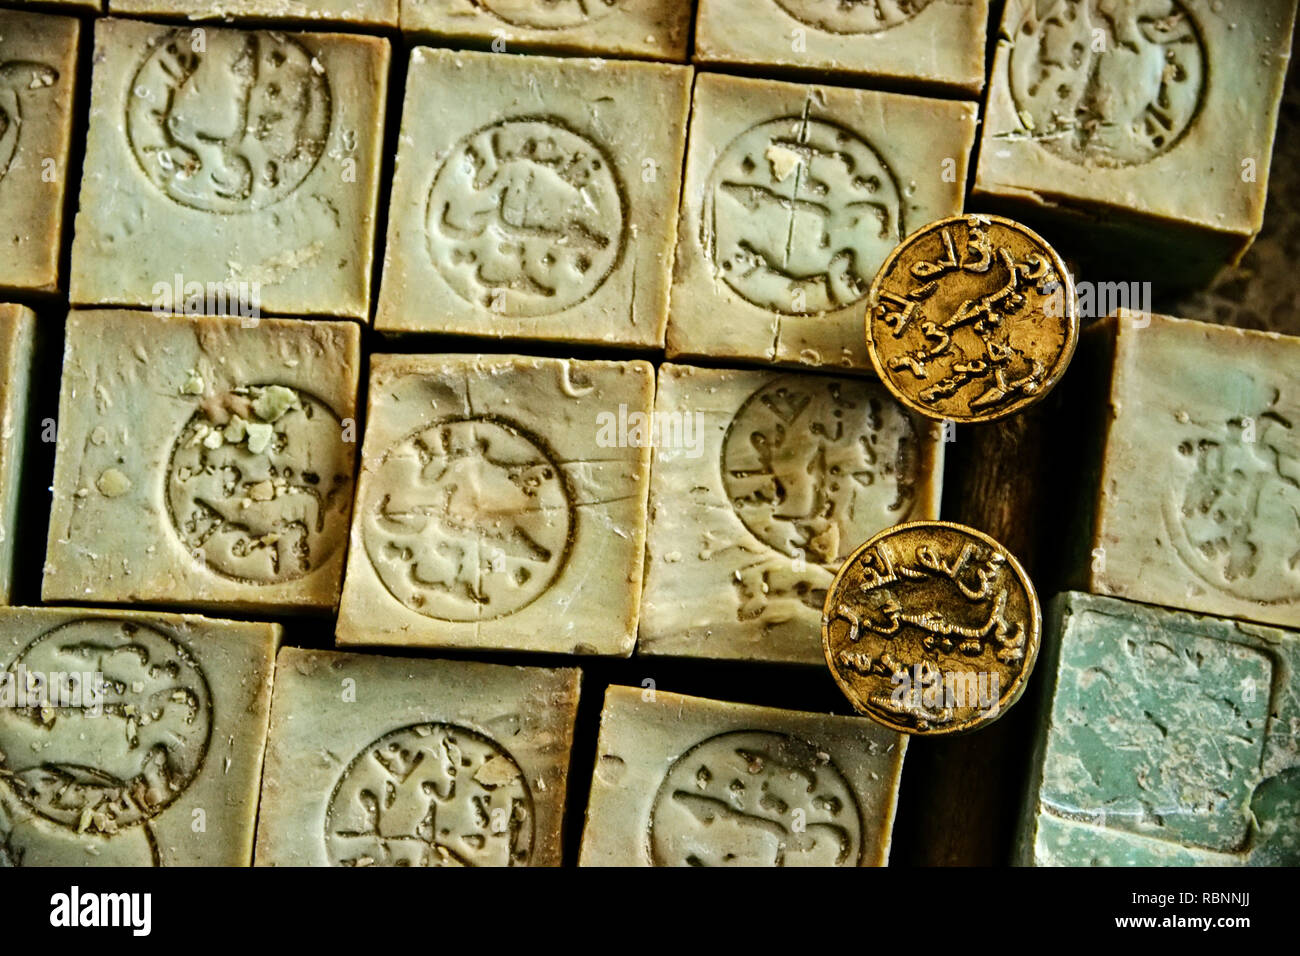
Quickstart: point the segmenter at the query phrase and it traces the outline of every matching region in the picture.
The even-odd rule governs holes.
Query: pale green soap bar
[[[875,866],[887,863],[906,738],[863,718],[814,714],[691,697],[645,688],[613,686],[606,692],[580,859],[583,866]]]
[[[148,16],[184,16],[196,20],[219,19],[307,20],[356,25],[396,27],[398,18],[398,0],[317,0],[309,3],[302,0],[216,0],[212,3],[201,0],[109,0],[109,12]]]
[[[418,660],[285,648],[278,659],[269,748],[262,788],[256,859],[258,866],[556,866],[562,861],[561,834],[569,762],[581,675],[579,670],[510,667],[458,661]]]
[[[1044,713],[1019,840],[1019,861],[1041,865],[1296,865],[1300,860],[1300,711],[1297,695],[1300,634],[1066,591],[1048,607]]]
[[[15,538],[19,512],[19,494],[22,465],[28,425],[27,417],[35,335],[35,315],[30,309],[15,305],[0,305],[0,605],[9,603],[13,574]]]
[[[225,621],[187,615],[53,608],[1,608],[0,613],[0,775],[0,866],[246,866],[251,864],[258,789],[266,741],[275,653],[282,632],[278,624]]]

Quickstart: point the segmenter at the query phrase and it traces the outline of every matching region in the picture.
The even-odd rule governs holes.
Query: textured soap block
[[[377,356],[372,357],[366,434],[337,638],[340,644],[399,645],[628,655],[634,646],[643,572],[650,447],[626,426],[649,415],[653,397],[653,371],[648,362],[603,362],[504,356]]]
[[[246,866],[251,863],[259,783],[266,742],[278,625],[217,620],[188,615],[54,608],[0,608],[0,791],[0,866]]]
[[[870,368],[863,328],[864,301],[877,268],[905,235],[929,222],[961,211],[968,155],[974,139],[976,107],[972,104],[866,91],[701,74],[696,82],[673,280],[667,347],[669,356],[709,356],[793,364]]]
[[[820,621],[827,588],[842,561],[873,534],[899,522],[939,517],[943,448],[929,423],[902,408],[875,379],[753,370],[723,370],[664,364],[659,370],[654,429],[657,439],[652,470],[646,580],[638,647],[640,653],[822,664]]]
[[[262,0],[218,0],[214,3],[203,0],[109,0],[110,12],[141,16],[183,16],[196,20],[223,18],[247,20],[309,20],[360,26],[397,26],[399,0]]]
[[[695,36],[696,62],[837,73],[865,86],[877,81],[938,88],[975,97],[984,84],[985,35],[989,13],[988,0],[877,0],[856,3],[839,0],[699,0]]]
[[[1300,634],[1067,591],[1048,605],[1043,672],[1044,711],[1019,838],[1018,857],[1022,863],[1044,865],[1297,865],[1300,861],[1300,681]]]
[[[0,10],[0,277],[0,291],[55,291],[59,286],[59,270],[76,75],[79,22],[72,18]]]
[[[71,301],[78,305],[164,305],[159,294],[179,283],[232,288],[270,313],[368,318],[380,156],[389,58],[388,41],[374,37],[244,31],[214,27],[179,27],[110,19],[96,23],[89,131],[72,254]]]
[[[14,305],[0,305],[0,605],[9,604],[14,568],[16,527],[19,519],[19,487],[28,425],[27,420],[35,335],[35,314],[27,308]]]
[[[250,327],[238,319],[168,317],[128,312],[74,312],[68,317],[43,597],[48,601],[144,602],[246,611],[305,609],[328,611],[337,603],[352,498],[360,347],[360,330],[354,323],[263,320]]]
[[[590,53],[682,61],[686,57],[691,10],[688,0],[401,0],[401,29],[406,32],[432,36],[455,45],[472,44],[491,45],[495,53],[532,49],[569,53]]]
[[[376,322],[378,329],[654,347],[663,346],[690,81],[690,68],[656,64],[493,55],[417,48],[412,54],[392,198],[382,287]],[[635,104],[626,98],[629,88],[637,90]]]
[[[562,862],[561,829],[581,672],[576,669],[509,667],[457,661],[414,660],[287,648],[279,656],[257,841],[256,865],[305,866],[554,866]]]
[[[829,716],[690,697],[647,689],[612,686],[606,693],[580,859],[583,866],[877,866],[887,862],[906,738],[863,718]]]
[[[1100,0],[1007,0],[991,76],[974,195],[985,203],[1002,201],[1034,217],[1057,218],[1076,230],[1080,246],[1111,246],[1107,264],[1122,268],[1132,255],[1163,282],[1205,282],[1217,267],[1240,256],[1261,226],[1279,102],[1288,65],[1296,0],[1257,0],[1229,5],[1212,0],[1145,0],[1116,6]]]

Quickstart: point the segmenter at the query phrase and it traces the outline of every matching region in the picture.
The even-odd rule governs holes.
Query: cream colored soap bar
[[[974,139],[977,108],[972,104],[866,91],[701,74],[696,82],[673,278],[667,348],[670,357],[701,356],[815,366],[870,368],[863,328],[864,300],[876,271],[903,236],[931,221],[961,211],[968,156]]]
[[[382,330],[655,347],[663,344],[691,72],[689,68],[656,64],[498,55],[417,48],[412,54],[390,212],[388,238],[376,326]]]
[[[59,270],[75,89],[79,22],[72,18],[0,10],[0,291],[52,292],[60,288]]]
[[[267,765],[262,788],[256,859],[258,866],[557,866],[562,860],[561,836],[567,777],[581,674],[579,670],[508,667],[456,661],[415,660],[287,648],[279,654]]]
[[[213,3],[202,0],[109,0],[109,12],[149,16],[184,16],[196,20],[223,18],[233,19],[308,20],[363,26],[396,26],[398,21],[398,0],[288,0],[217,0]]]
[[[696,698],[647,689],[612,686],[606,694],[580,859],[583,866],[880,866],[887,862],[906,738],[863,718],[828,716]]]
[[[48,601],[143,602],[245,611],[331,610],[337,604],[353,490],[360,330],[354,323],[169,317],[129,312],[74,312],[68,317],[43,597]]]
[[[337,637],[339,643],[630,655],[634,644],[642,581],[650,448],[619,424],[650,413],[654,374],[648,362],[601,362],[507,356],[415,356],[373,355],[367,425]]]
[[[989,14],[988,0],[790,0],[699,0],[695,36],[696,62],[837,73],[864,85],[877,81],[932,87],[976,97],[983,87],[986,26]]]
[[[646,579],[638,646],[639,653],[824,664],[819,625],[826,591],[839,564],[874,533],[899,522],[939,517],[943,450],[929,423],[905,410],[875,380],[794,373],[708,369],[668,364],[660,367],[656,400]]]
[[[0,773],[0,866],[248,866],[251,859],[279,626],[167,614],[56,608],[0,608]]]
[[[369,318],[377,193],[389,59],[388,41],[373,37],[163,26],[132,20],[107,19],[96,22],[89,132],[72,252],[71,302],[75,305],[118,305],[178,308],[174,288],[200,287],[202,295],[188,310],[235,313],[222,302],[235,297],[244,315],[250,302],[268,313]]]
[[[691,10],[690,0],[401,0],[401,27],[404,32],[428,35],[456,44],[475,43],[491,46],[496,53],[533,49],[570,53],[588,52],[623,57],[684,60],[687,50]]]
[[[17,526],[20,517],[19,494],[28,427],[27,420],[30,394],[36,318],[32,310],[16,305],[0,305],[0,605],[9,604],[13,578]]]

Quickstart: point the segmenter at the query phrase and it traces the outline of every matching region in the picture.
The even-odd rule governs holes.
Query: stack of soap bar
[[[611,686],[606,694],[580,860],[585,866],[883,866],[887,861],[906,738],[864,719],[811,714],[683,696],[649,689]]]
[[[898,522],[939,517],[943,449],[928,423],[905,410],[874,380],[811,374],[707,369],[664,363],[659,372],[654,425],[657,442],[651,485],[646,584],[638,646],[641,653],[824,664],[819,625],[826,591],[839,564],[871,535]]]
[[[220,0],[215,4],[201,0],[109,0],[109,12],[141,16],[183,16],[196,20],[219,18],[301,20],[325,21],[353,26],[397,26],[399,0],[289,0]]]
[[[984,84],[985,35],[989,11],[988,0],[875,0],[855,3],[842,0],[700,0],[696,20],[695,57],[698,62],[839,73],[863,86],[876,81],[930,87],[977,97]]]
[[[1085,333],[1081,347],[1080,376],[1087,370],[1092,394],[1081,399],[1094,416],[1092,445],[1080,473],[1083,528],[1076,532],[1072,584],[1091,592],[1283,626],[1300,626],[1300,382],[1300,339],[1123,311]]]
[[[1033,760],[1031,782],[1019,836],[1018,860],[1034,865],[1300,865],[1300,634],[1066,591],[1048,606],[1044,661],[1039,663],[1045,707]]]
[[[401,30],[459,44],[474,43],[491,47],[494,53],[514,52],[518,49],[536,49],[570,53],[588,52],[620,56],[684,61],[687,51],[691,6],[686,0],[401,0]]]
[[[667,347],[669,356],[704,356],[793,364],[870,368],[863,331],[863,303],[878,267],[905,235],[929,222],[961,211],[968,156],[974,139],[977,108],[974,104],[864,91],[703,74],[696,81],[673,280]]]
[[[246,866],[251,864],[258,789],[266,741],[275,653],[280,637],[279,625],[215,620],[194,616],[96,610],[1,608],[0,617],[0,866]]]
[[[498,666],[467,662],[412,660],[285,648],[278,661],[267,763],[262,789],[256,859],[258,866],[556,866],[562,861],[561,830],[581,671]]]
[[[650,414],[654,383],[650,363],[586,361],[505,356],[411,356],[373,355],[366,434],[337,638],[340,644],[399,645],[629,655],[634,647],[643,569],[650,449],[647,431],[628,428]]]
[[[9,604],[13,577],[17,526],[20,518],[19,493],[28,426],[27,422],[35,335],[35,315],[30,309],[16,305],[0,305],[0,605]]]
[[[1279,102],[1289,58],[1297,0],[1254,0],[1246,4],[1225,4],[1212,0],[1156,0],[1118,5],[1097,0],[1007,0],[991,77],[974,196],[986,204],[999,201],[1030,217],[1056,217],[1073,230],[1086,229],[1079,244],[1109,267],[1130,270],[1135,262],[1164,282],[1204,283],[1217,267],[1240,256],[1261,226]]]
[[[68,317],[43,597],[48,601],[148,602],[231,610],[331,610],[337,603],[352,500],[360,346],[359,328],[354,323],[169,317],[129,312],[74,312]]]
[[[388,41],[372,37],[165,26],[130,20],[104,19],[96,24],[89,130],[72,253],[71,301],[77,305],[130,305],[182,309],[191,314],[221,312],[244,314],[250,304],[277,314],[369,317],[378,180],[389,57]]]
[[[388,240],[376,326],[381,329],[652,347],[663,347],[691,75],[690,68],[658,64],[510,56],[417,48],[412,54],[390,212]],[[627,98],[628,89],[637,90],[635,108]]]
[[[79,22],[74,18],[0,11],[0,224],[0,291],[54,292],[59,288],[59,269],[74,99]]]

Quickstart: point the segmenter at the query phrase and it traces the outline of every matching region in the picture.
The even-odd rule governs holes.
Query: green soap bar
[[[375,327],[386,331],[425,332],[659,348],[663,346],[691,74],[689,67],[600,60],[504,56],[418,48],[412,52],[392,196],[384,273]],[[635,109],[623,102],[629,88],[637,90]]]
[[[43,8],[79,8],[84,11],[100,11],[103,6],[102,0],[9,0],[9,5],[14,6],[38,9]]]
[[[684,61],[687,53],[691,8],[688,0],[401,0],[400,21],[402,31],[459,43],[491,44],[495,53],[525,49]]]
[[[827,588],[841,562],[871,535],[902,521],[938,518],[944,450],[930,423],[906,411],[875,380],[768,371],[707,369],[666,363],[660,367],[652,432],[655,444],[651,482],[646,581],[638,643],[639,653],[826,665],[820,639],[821,614]]]
[[[396,27],[398,20],[398,0],[315,0],[309,3],[302,0],[182,0],[109,0],[109,12],[149,16],[185,16],[193,20],[222,19],[308,20],[353,25]]]
[[[132,312],[76,312],[68,317],[57,435],[52,507],[42,594],[46,601],[144,602],[227,610],[332,610],[338,600],[352,496],[356,443],[356,400],[360,363],[360,328],[351,322],[185,318]]]
[[[878,81],[932,88],[976,97],[983,88],[986,28],[989,15],[989,0],[877,0],[855,3],[838,0],[700,0],[695,29],[695,57],[698,62],[835,73],[865,85]]]
[[[271,314],[369,318],[377,194],[389,57],[389,42],[376,37],[166,26],[133,20],[105,19],[97,22],[85,167],[73,237],[70,298],[74,305],[123,305],[176,309],[174,288],[195,284],[209,290],[190,310],[243,314],[250,303]]]
[[[903,237],[926,223],[961,212],[968,157],[974,140],[977,111],[975,104],[859,90],[700,74],[695,85],[667,337],[668,357],[711,357],[794,365],[871,369],[863,328],[863,303],[877,269]]]
[[[1043,865],[1295,865],[1300,862],[1300,680],[1300,634],[1228,620],[1199,616],[1067,591],[1049,603],[1045,636],[1043,711],[1016,854],[1021,863]]]
[[[0,291],[53,292],[59,288],[59,269],[70,142],[72,133],[79,22],[72,18],[0,10],[0,224]]]
[[[416,660],[286,648],[279,655],[257,837],[256,865],[287,866],[556,866],[562,862],[561,834],[568,770],[581,676],[580,670],[509,667],[457,661]]]
[[[821,715],[690,697],[644,688],[611,686],[605,698],[580,859],[583,866],[882,866],[887,862],[906,737],[863,718]]]
[[[496,355],[374,355],[372,359],[367,424],[337,635],[338,643],[629,655],[634,647],[643,572],[650,447],[619,424],[650,414],[654,373],[648,361],[602,362]]]
[[[28,426],[29,397],[35,337],[35,314],[23,306],[0,304],[0,606],[9,603],[13,577],[16,528],[19,517],[19,494]]]
[[[226,621],[186,615],[57,608],[0,608],[0,767],[0,866],[246,866],[251,864],[258,789],[266,741],[275,653],[281,634],[280,625]]]

